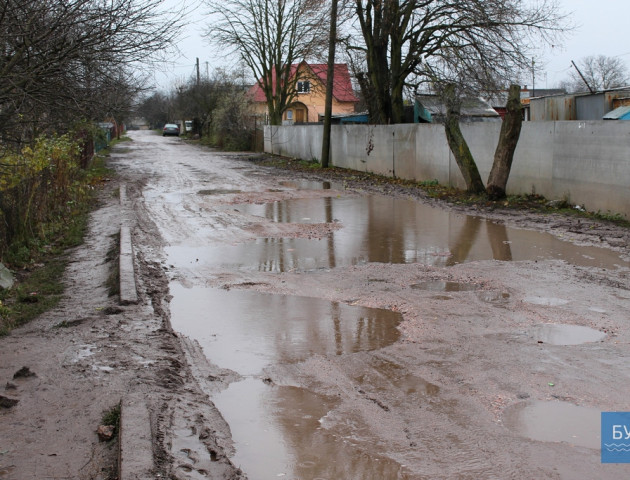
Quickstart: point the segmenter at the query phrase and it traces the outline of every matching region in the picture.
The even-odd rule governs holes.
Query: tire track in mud
[[[517,479],[524,469],[534,478],[562,478],[554,466],[555,457],[563,458],[561,467],[570,472],[585,471],[597,478],[597,466],[589,463],[594,455],[559,444],[537,444],[523,439],[499,424],[506,407],[526,398],[549,399],[548,375],[567,380],[554,383],[553,395],[586,403],[602,401],[597,392],[609,384],[608,376],[595,382],[580,377],[582,371],[597,367],[599,355],[612,356],[618,347],[612,337],[594,348],[583,347],[588,359],[580,368],[562,368],[575,358],[571,349],[558,349],[529,343],[520,331],[542,321],[571,321],[584,318],[582,305],[556,309],[540,305],[524,305],[521,300],[539,289],[541,277],[548,282],[547,291],[566,296],[575,286],[596,282],[606,285],[607,275],[550,262],[511,264],[480,262],[443,269],[418,266],[371,265],[296,275],[288,273],[273,276],[256,273],[199,271],[191,281],[219,287],[229,285],[274,293],[295,294],[303,293],[337,302],[351,297],[355,303],[379,307],[404,307],[406,340],[386,350],[387,356],[441,388],[440,396],[425,406],[412,405],[400,391],[382,392],[369,386],[359,386],[351,370],[353,362],[319,359],[332,372],[330,378],[313,363],[305,362],[295,383],[342,395],[345,409],[337,411],[338,424],[343,425],[343,413],[362,419],[372,432],[382,431],[380,451],[394,459],[398,454],[395,432],[413,450],[407,458],[417,479],[428,473],[433,478],[453,478],[459,476],[498,476]],[[168,365],[184,383],[164,384],[169,396],[154,408],[160,412],[160,437],[165,463],[172,462],[172,474],[179,478],[214,475],[208,466],[225,468],[228,475],[243,475],[232,466],[212,461],[232,454],[229,430],[208,399],[208,392],[219,391],[236,378],[207,363],[198,344],[181,336],[170,339],[176,347],[165,352],[187,361]],[[442,295],[414,292],[413,299],[403,286],[428,280],[436,276],[483,283],[484,289],[510,292],[510,297],[496,306],[470,293]],[[168,323],[168,283],[157,287],[155,305]],[[147,251],[160,252],[160,240],[151,238],[152,230],[142,218]],[[163,266],[156,262],[150,267],[153,275],[165,275]],[[618,303],[609,309],[611,319],[620,317]],[[278,384],[293,376],[279,368]],[[592,321],[596,327],[608,322],[602,315]],[[217,425],[208,443],[206,426]],[[601,288],[592,294],[603,299],[609,294]],[[407,431],[400,428],[387,430],[394,422],[397,426],[408,422]],[[334,377],[335,371],[343,381],[343,390]],[[355,285],[358,277],[370,290]],[[615,399],[621,398],[620,391],[611,392]],[[627,285],[626,278],[619,278],[619,285]],[[393,186],[389,194],[401,194]],[[255,191],[247,199],[256,202]],[[274,195],[263,195],[268,202]],[[444,450],[453,453],[443,457]]]
[[[148,397],[154,441],[154,457],[158,468],[166,476],[180,480],[205,478],[213,480],[223,479],[228,480],[244,478],[241,472],[228,458],[233,450],[229,427],[212,403],[203,387],[215,386],[208,376],[204,385],[199,382],[202,363],[204,371],[214,371],[208,364],[199,346],[173,331],[170,322],[168,281],[163,265],[146,259],[145,249],[154,252],[160,243],[160,234],[144,208],[135,208],[136,222],[143,227],[135,231],[138,271],[139,291],[143,292],[153,311],[153,315],[160,320],[160,350],[165,354],[166,362],[156,373],[156,381],[163,392],[157,398]],[[220,384],[221,378],[230,376],[229,372],[217,371],[216,378]],[[136,195],[142,190],[133,188]],[[141,207],[143,202],[138,202],[136,206]]]

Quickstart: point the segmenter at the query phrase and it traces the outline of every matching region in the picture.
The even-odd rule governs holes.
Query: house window
[[[297,92],[300,93],[310,93],[310,81],[298,81],[297,84]]]
[[[292,110],[288,110],[286,113],[286,119],[289,120],[293,120],[293,112]]]

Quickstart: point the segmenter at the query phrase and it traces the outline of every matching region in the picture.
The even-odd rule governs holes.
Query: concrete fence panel
[[[618,121],[566,121],[562,122],[524,122],[507,187],[508,194],[521,194],[536,193],[552,199],[568,198],[572,203],[583,205],[589,210],[618,213],[630,216],[630,122]],[[331,164],[338,167],[420,181],[438,180],[442,184],[465,189],[463,178],[448,146],[443,126],[430,124],[405,124],[401,125],[336,125],[332,127]],[[320,158],[323,127],[319,125],[265,127],[265,152],[311,160]],[[490,172],[500,131],[500,123],[462,123],[462,132],[468,143],[484,181]]]
[[[589,211],[597,211],[630,214],[630,122],[618,121],[574,121],[572,122],[556,122],[556,132],[554,146],[553,179],[553,197],[558,198],[567,197],[573,203],[584,205]]]
[[[416,129],[416,162],[414,179],[420,181],[428,181],[437,180],[440,184],[451,185],[450,158],[451,153],[446,142],[443,125],[436,125],[428,124]],[[461,176],[458,171],[457,174]]]

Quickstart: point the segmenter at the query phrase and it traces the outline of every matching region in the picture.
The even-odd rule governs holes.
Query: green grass
[[[121,409],[120,402],[109,409],[103,412],[101,420],[102,425],[109,426],[114,426],[114,439],[118,433],[120,425]]]
[[[36,264],[30,269],[23,270],[18,272],[18,281],[12,289],[0,291],[0,300],[3,304],[0,308],[0,336],[8,334],[12,329],[24,324],[41,314],[55,307],[61,300],[64,288],[60,280],[67,264],[67,257],[63,255],[57,256],[51,254],[50,258],[40,256],[39,260],[45,262]]]
[[[7,290],[0,289],[0,336],[7,335],[11,330],[24,324],[56,306],[63,296],[64,286],[61,280],[69,260],[67,250],[82,244],[87,230],[89,214],[96,205],[95,198],[96,188],[113,172],[105,166],[105,157],[98,155],[94,160],[91,166],[86,172],[84,183],[90,187],[90,193],[81,204],[72,205],[71,213],[57,219],[45,225],[43,235],[36,239],[30,239],[11,245],[2,262],[15,273],[16,281],[13,287]]]

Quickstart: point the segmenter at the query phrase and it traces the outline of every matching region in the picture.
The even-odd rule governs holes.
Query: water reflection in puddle
[[[201,190],[197,193],[200,195],[212,196],[213,195],[234,194],[243,192],[241,190],[233,189],[208,189],[204,190]]]
[[[412,289],[428,291],[451,292],[459,292],[472,291],[476,290],[480,287],[474,284],[468,283],[463,283],[447,281],[428,281],[410,285]]]
[[[408,478],[401,465],[374,452],[364,453],[322,426],[322,419],[339,403],[338,399],[315,394],[299,387],[268,385],[257,379],[247,379],[232,385],[226,390],[212,399],[229,423],[237,451],[232,461],[244,470],[250,480],[258,480],[276,478],[299,479],[361,479],[365,480],[404,479]]]
[[[533,330],[533,335],[534,339],[540,342],[547,343],[554,345],[577,345],[592,342],[600,341],[606,337],[605,333],[585,326],[558,324],[544,324],[536,326]]]
[[[564,442],[589,448],[600,448],[601,435],[600,428],[601,410],[594,408],[581,407],[565,402],[556,401],[548,402],[538,401],[536,402],[516,405],[506,411],[505,424],[519,434],[531,439],[546,442]]]
[[[615,268],[619,265],[628,266],[614,251],[595,247],[579,247],[548,234],[527,230],[515,229],[474,217],[457,214],[405,199],[376,196],[298,199],[262,204],[245,204],[228,207],[248,215],[258,216],[274,222],[307,223],[323,223],[340,222],[343,227],[333,232],[326,238],[317,240],[288,238],[264,239],[249,244],[205,249],[204,256],[206,262],[234,268],[256,269],[263,271],[287,271],[293,269],[329,268],[370,262],[393,263],[420,263],[438,266],[449,266],[464,262],[493,259],[502,261],[560,259],[576,265]]]
[[[327,181],[320,181],[303,180],[299,181],[281,181],[280,185],[284,187],[300,190],[321,190],[340,189],[341,185]]]
[[[523,299],[524,302],[536,305],[549,306],[560,306],[568,304],[570,302],[567,300],[558,298],[550,297],[544,297],[536,296],[534,297],[527,297]]]
[[[406,478],[399,464],[353,447],[342,436],[322,427],[320,420],[337,405],[338,399],[324,397],[296,387],[269,385],[254,377],[270,364],[295,363],[314,355],[340,355],[379,349],[398,341],[400,334],[396,327],[402,319],[400,314],[386,310],[351,306],[312,298],[265,294],[241,290],[230,291],[197,287],[187,288],[172,282],[171,323],[176,330],[198,341],[211,361],[221,367],[231,369],[249,378],[232,384],[212,400],[230,425],[237,452],[233,460],[253,480],[279,477],[313,479],[360,478],[365,479]],[[406,389],[432,394],[434,387],[424,381],[399,374],[398,382]]]
[[[211,361],[221,367],[231,369],[243,375],[258,374],[264,367],[274,363],[294,363],[304,360],[313,354],[328,355],[339,355],[382,348],[392,344],[398,340],[400,333],[396,327],[402,319],[399,313],[381,309],[373,309],[336,303],[314,298],[267,294],[245,291],[230,291],[196,287],[188,289],[174,282],[171,286],[172,299],[171,306],[173,328],[199,341]]]

